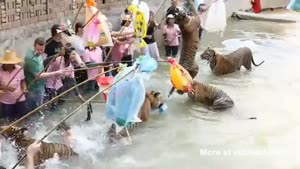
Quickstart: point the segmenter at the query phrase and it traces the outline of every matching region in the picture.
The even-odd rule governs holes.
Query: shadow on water
[[[93,121],[86,123],[81,122],[86,118],[86,107],[68,121],[72,125],[75,141],[75,149],[81,156],[81,160],[75,163],[70,163],[70,167],[60,166],[51,168],[87,168],[91,169],[108,168],[120,169],[127,168],[133,169],[138,168],[162,168],[166,169],[199,168],[217,169],[221,168],[230,169],[242,168],[247,169],[259,168],[278,169],[291,169],[300,167],[299,156],[299,148],[300,116],[298,112],[299,108],[300,82],[299,69],[299,25],[293,24],[279,24],[262,22],[242,21],[230,21],[222,38],[214,34],[205,34],[201,44],[200,52],[204,50],[208,45],[221,53],[228,53],[242,46],[248,46],[253,50],[255,62],[266,60],[264,64],[249,71],[242,69],[238,72],[220,77],[214,76],[206,63],[197,57],[197,61],[200,67],[200,71],[196,79],[203,82],[217,87],[223,90],[231,96],[235,102],[235,107],[224,112],[217,113],[208,111],[200,104],[196,104],[189,101],[186,95],[182,96],[175,94],[168,100],[168,114],[163,116],[153,113],[153,117],[146,127],[134,134],[132,144],[126,145],[109,146],[105,144],[104,134],[108,126],[104,114],[105,104],[94,104]],[[163,62],[146,87],[161,90],[166,96],[171,86],[168,76],[169,66]],[[38,132],[33,135],[39,139],[48,129],[79,104],[75,103],[67,103],[64,107],[45,118]],[[50,141],[59,141],[55,134],[46,139]],[[8,165],[14,164],[15,158],[11,157]],[[256,117],[258,120],[248,120],[248,117]]]

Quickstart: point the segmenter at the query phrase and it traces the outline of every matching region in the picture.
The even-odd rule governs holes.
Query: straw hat
[[[23,62],[23,59],[19,57],[17,57],[15,51],[11,50],[7,50],[5,54],[5,56],[1,57],[0,60],[0,64],[17,64]]]

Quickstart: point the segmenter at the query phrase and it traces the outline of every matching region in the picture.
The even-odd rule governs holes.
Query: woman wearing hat
[[[20,95],[26,91],[26,86],[24,72],[21,66],[17,65],[18,64],[24,61],[22,59],[18,57],[17,57],[15,52],[11,50],[7,50],[5,56],[4,56],[0,58],[0,90],[2,90],[2,94],[0,94],[0,102],[1,106],[0,114],[0,118],[8,118],[8,120],[14,120],[19,118],[23,116],[26,112],[24,112],[25,108],[25,98],[24,94],[20,99],[18,99]]]
[[[163,31],[164,41],[165,46],[166,54],[167,57],[171,56],[175,58],[177,55],[179,47],[179,38],[181,34],[181,32],[179,27],[176,23],[175,25],[175,19],[174,15],[170,14],[167,17],[167,23],[164,27]]]

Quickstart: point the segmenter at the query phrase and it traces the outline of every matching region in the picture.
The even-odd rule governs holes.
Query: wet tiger
[[[134,131],[138,128],[142,128],[140,127],[149,119],[151,111],[154,109],[158,109],[159,107],[163,105],[163,100],[160,94],[160,92],[152,91],[148,91],[150,92],[146,92],[144,102],[139,111],[138,116],[142,121],[143,122],[139,123],[128,124],[127,127],[128,132],[130,133]],[[115,142],[125,137],[129,137],[125,128],[121,130],[117,135],[116,130],[116,125],[114,124],[112,124],[107,134],[110,142]]]
[[[181,11],[179,11],[179,13],[175,15],[176,21],[180,28],[182,35],[182,45],[179,63],[181,65],[189,72],[192,78],[196,77],[198,73],[199,67],[195,60],[196,53],[198,49],[199,45],[199,38],[200,20],[195,9],[194,10],[194,5],[192,0],[188,0],[187,4],[186,4],[188,8],[191,13],[191,15],[187,15],[187,14]]]
[[[193,88],[192,92],[189,92],[188,95],[193,101],[196,101],[201,103],[207,106],[209,106],[210,109],[217,110],[224,110],[228,108],[230,108],[234,106],[234,102],[233,101],[226,93],[219,89],[212,86],[206,85],[200,82],[194,81],[193,84]]]
[[[39,165],[43,163],[48,159],[53,158],[55,153],[57,153],[58,154],[60,159],[64,160],[68,159],[73,156],[78,156],[77,152],[72,151],[74,150],[68,146],[64,144],[56,143],[47,143],[42,141],[41,144],[40,150],[34,157],[34,163],[35,165]],[[15,147],[18,151],[19,153],[19,157],[21,157],[26,154],[26,151],[29,146],[37,140],[29,138],[26,133],[27,132],[27,128],[21,128],[14,126],[12,126],[3,133],[2,134],[4,137],[12,142],[15,142]],[[25,159],[21,164],[23,164],[27,160]],[[0,127],[0,128],[4,128],[5,127]]]
[[[247,47],[242,47],[227,55],[225,55],[217,54],[215,50],[211,49],[208,47],[201,55],[201,59],[206,60],[208,60],[210,67],[214,74],[218,75],[222,75],[232,73],[238,70],[240,70],[241,66],[244,66],[247,70],[251,70],[252,66],[252,64],[256,66],[260,66],[264,61],[258,64],[255,63],[253,57],[251,49]]]

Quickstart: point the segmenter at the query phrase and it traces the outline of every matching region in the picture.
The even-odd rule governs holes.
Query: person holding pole
[[[52,72],[42,72],[44,71],[44,67],[42,55],[44,52],[46,43],[45,39],[40,37],[41,38],[37,38],[34,42],[34,49],[29,49],[25,57],[25,63],[24,67],[25,77],[26,83],[28,87],[27,100],[27,105],[28,111],[31,111],[43,104],[44,97],[45,91],[45,79],[55,76],[63,76],[64,74],[64,70],[60,70]]]
[[[18,97],[24,92],[26,92],[26,86],[24,72],[22,67],[16,64],[23,62],[23,58],[17,57],[15,52],[11,50],[7,50],[5,56],[1,57],[0,60],[0,90],[2,90],[2,94],[0,94],[0,102],[1,106],[0,111],[0,118],[8,119],[9,121],[13,121],[23,116],[26,112],[24,111],[25,107],[25,100],[26,100],[25,96],[22,96],[19,100]]]

